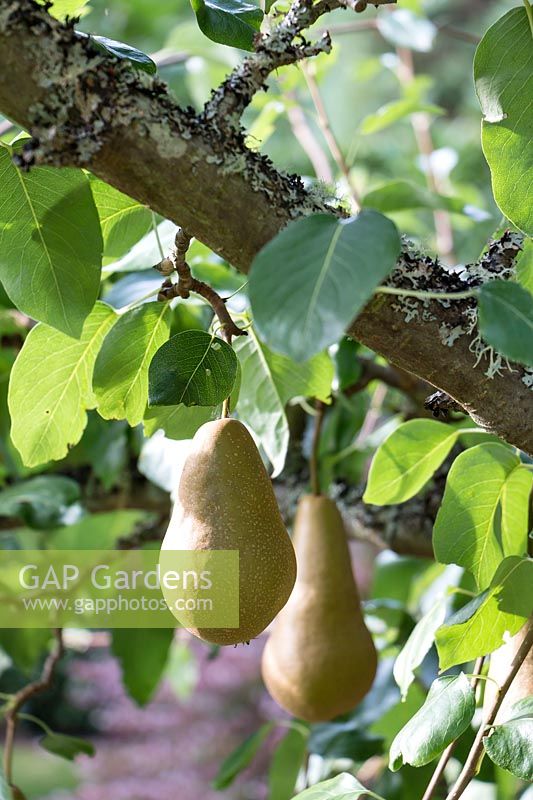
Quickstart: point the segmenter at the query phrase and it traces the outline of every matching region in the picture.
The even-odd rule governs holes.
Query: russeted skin
[[[191,628],[191,632],[203,640],[220,645],[232,645],[249,641],[264,631],[289,598],[296,579],[296,560],[292,543],[282,520],[269,477],[251,435],[241,422],[231,418],[206,423],[196,433],[181,476],[173,513],[163,544],[165,550],[239,550],[239,628]]]
[[[528,626],[526,623],[521,630],[510,639],[507,643],[491,654],[488,675],[492,680],[486,681],[483,708],[484,716],[486,716],[496,697],[496,686],[493,679],[500,687],[509,672],[511,663],[527,633]],[[511,709],[514,704],[526,697],[533,695],[533,649],[531,649],[510,686],[501,705],[496,717],[496,723],[502,723],[511,716]]]
[[[282,708],[297,717],[310,722],[327,721],[350,710],[366,695],[373,683],[377,666],[377,654],[362,614],[359,595],[353,574],[345,527],[334,501],[322,496],[305,496],[300,500],[295,521],[294,544],[297,556],[298,572],[295,587],[287,604],[278,616],[263,654],[262,671],[264,681],[270,694]]]

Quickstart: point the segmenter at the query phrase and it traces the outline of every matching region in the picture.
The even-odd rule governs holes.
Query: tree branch
[[[485,718],[480,727],[462,770],[454,786],[445,800],[458,800],[477,773],[481,756],[483,752],[483,740],[487,733],[487,729],[494,724],[499,709],[511,684],[533,645],[533,622],[531,618],[526,624],[527,632],[511,663],[509,670]]]
[[[264,157],[245,148],[241,131],[225,136],[205,118],[197,118],[190,109],[180,109],[168,94],[165,85],[94,49],[89,39],[79,38],[70,26],[62,25],[32,0],[0,0],[0,70],[10,79],[0,82],[0,111],[30,131],[35,138],[24,154],[28,163],[81,166],[175,222],[245,273],[259,250],[291,220],[315,212],[338,213],[317,193],[306,191],[299,177],[283,175]],[[350,328],[351,334],[399,367],[422,378],[448,394],[469,412],[476,422],[524,450],[533,454],[533,427],[531,423],[531,374],[522,368],[501,366],[499,373],[488,363],[492,379],[486,378],[487,361],[479,360],[481,346],[471,325],[475,310],[473,302],[419,301],[382,295],[374,297]],[[520,241],[507,235],[486,260],[468,268],[461,280],[437,262],[406,252],[392,278],[394,285],[449,291],[495,277],[516,257]]]
[[[33,697],[45,691],[51,687],[53,681],[55,670],[64,653],[64,648],[61,628],[54,631],[56,641],[54,648],[44,663],[42,673],[39,679],[23,687],[13,697],[6,712],[6,733],[3,760],[3,765],[6,781],[10,787],[17,791],[17,787],[13,786],[12,778],[13,764],[13,751],[18,715],[24,705]]]

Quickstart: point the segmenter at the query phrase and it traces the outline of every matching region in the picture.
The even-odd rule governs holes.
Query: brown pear
[[[377,666],[377,656],[373,641],[363,619],[359,595],[353,574],[346,532],[341,516],[334,502],[324,496],[305,496],[300,500],[295,521],[294,542],[297,556],[298,572],[295,587],[287,604],[278,616],[263,654],[262,669],[264,681],[271,695],[281,707],[293,715],[310,722],[327,721],[352,709],[368,692],[373,682]]]
[[[496,697],[497,690],[496,685],[501,686],[509,671],[511,663],[526,635],[528,628],[527,623],[520,631],[511,638],[507,643],[491,654],[488,675],[492,680],[486,680],[483,708],[486,717]],[[533,695],[533,649],[530,649],[529,653],[519,669],[504,698],[496,717],[496,722],[501,723],[508,719],[513,705],[524,698]]]
[[[224,419],[204,424],[197,432],[182,472],[172,516],[163,544],[163,550],[235,550],[239,552],[239,628],[188,628],[198,637],[215,644],[226,645],[246,642],[257,636],[267,627],[287,601],[294,585],[296,574],[296,561],[292,544],[281,517],[269,477],[253,439],[244,425],[235,419]]]

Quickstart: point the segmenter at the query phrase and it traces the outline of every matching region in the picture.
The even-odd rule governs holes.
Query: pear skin
[[[497,714],[495,722],[500,724],[511,716],[511,709],[514,704],[526,697],[533,695],[533,649],[531,649],[518,671],[507,692]],[[528,626],[527,624],[505,644],[491,654],[489,668],[488,677],[494,679],[500,687],[509,672],[511,663],[527,633]],[[484,692],[483,712],[486,716],[496,697],[496,686],[492,680],[487,680]]]
[[[295,587],[287,604],[278,616],[263,654],[262,671],[264,681],[271,695],[280,706],[291,714],[309,722],[327,721],[352,709],[367,693],[372,685],[377,670],[377,653],[362,614],[360,600],[352,569],[346,533],[342,518],[334,502],[324,496],[305,496],[300,500],[295,520],[294,541],[297,556],[298,572]]]
[[[267,627],[287,601],[293,588],[296,576],[296,561],[293,547],[280,514],[270,480],[258,450],[249,432],[241,422],[230,418],[206,423],[196,433],[182,472],[172,516],[162,547],[166,550],[237,550],[239,554],[239,628],[188,628],[199,638],[215,644],[228,645],[246,642],[257,636]]]

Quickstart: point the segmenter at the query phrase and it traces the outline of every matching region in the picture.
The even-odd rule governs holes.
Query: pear
[[[327,721],[352,709],[368,692],[373,682],[377,666],[377,656],[373,641],[363,619],[359,595],[352,569],[347,537],[342,518],[334,502],[323,496],[304,496],[299,502],[295,522],[294,543],[297,555],[298,573],[294,590],[287,604],[275,621],[272,633],[265,647],[262,660],[263,679],[271,695],[281,707],[293,715],[309,722]]]
[[[527,624],[501,647],[491,654],[488,677],[494,679],[486,681],[483,708],[485,719],[494,701],[497,689],[494,680],[500,687],[508,673],[511,663],[527,633],[528,626]],[[518,671],[505,696],[496,717],[496,722],[501,723],[510,717],[512,706],[523,698],[533,695],[533,649],[531,649]]]
[[[257,636],[267,627],[287,601],[294,586],[296,575],[296,560],[292,544],[280,514],[270,480],[258,450],[249,432],[241,422],[230,418],[206,423],[197,432],[183,467],[171,520],[162,546],[162,550],[237,550],[239,554],[239,628],[188,628],[198,637],[213,644],[228,645],[246,642]]]

